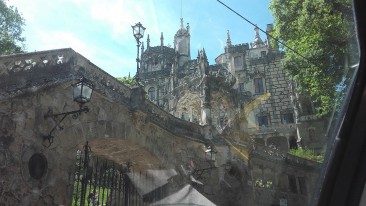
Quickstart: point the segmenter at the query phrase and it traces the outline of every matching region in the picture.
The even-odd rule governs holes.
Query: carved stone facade
[[[93,148],[98,149],[100,155],[119,164],[125,164],[115,142],[131,143],[139,145],[146,150],[143,154],[150,154],[155,157],[149,164],[139,165],[140,160],[145,158],[140,156],[131,159],[133,167],[147,169],[176,169],[179,181],[173,181],[168,195],[180,190],[182,186],[189,184],[211,201],[218,205],[265,205],[278,204],[278,199],[284,199],[301,206],[309,203],[310,195],[318,175],[320,164],[289,155],[262,145],[249,142],[247,136],[263,140],[268,134],[267,145],[271,140],[271,131],[275,128],[277,136],[285,136],[300,126],[293,124],[280,124],[280,119],[271,127],[262,127],[259,131],[255,125],[251,127],[249,115],[253,110],[267,112],[271,115],[284,106],[291,109],[291,104],[287,103],[275,109],[266,106],[271,98],[277,100],[267,93],[261,94],[248,94],[249,89],[244,91],[245,96],[236,89],[239,84],[245,81],[228,69],[229,62],[209,66],[204,50],[199,53],[197,60],[190,60],[188,51],[182,55],[175,54],[189,48],[189,30],[181,27],[180,33],[181,37],[177,51],[162,45],[155,49],[161,53],[153,58],[154,46],[144,51],[140,77],[145,83],[145,88],[136,87],[129,88],[71,49],[63,49],[6,56],[0,58],[0,202],[6,205],[70,205],[76,168],[75,157],[80,146],[89,141]],[[85,77],[95,84],[92,100],[88,105],[90,112],[82,115],[77,119],[67,117],[55,131],[53,144],[48,148],[48,140],[43,138],[56,124],[55,119],[43,117],[49,112],[59,113],[77,109],[78,105],[71,99],[71,84],[81,77]],[[273,66],[267,71],[280,73],[279,67]],[[269,83],[264,87],[271,92],[282,94],[280,90],[272,91]],[[151,67],[147,60],[157,63],[161,67]],[[250,78],[251,70],[241,72]],[[149,96],[152,101],[145,100],[145,90]],[[273,186],[262,187],[264,181]],[[298,121],[313,121],[302,117]],[[301,186],[305,177],[307,187]],[[302,202],[292,202],[293,199],[305,200]],[[262,185],[256,184],[257,180],[262,180]],[[270,78],[266,72],[262,78]],[[308,194],[301,193],[305,187]],[[267,171],[274,171],[271,177]],[[154,94],[148,90],[155,88]],[[179,58],[183,58],[179,67]],[[299,190],[290,190],[295,187]],[[237,48],[245,48],[241,45]]]
[[[283,151],[293,148],[304,147],[320,151],[324,136],[325,125],[323,120],[318,118],[314,115],[314,106],[309,99],[296,93],[295,88],[296,83],[290,79],[282,67],[280,60],[284,54],[279,50],[277,45],[271,46],[268,42],[272,41],[271,37],[267,35],[267,40],[263,41],[259,34],[259,29],[255,27],[255,37],[252,43],[233,45],[228,30],[225,51],[216,58],[214,65],[209,65],[204,48],[199,52],[196,59],[191,59],[190,44],[191,33],[190,35],[189,23],[185,29],[181,18],[181,25],[174,37],[174,49],[164,45],[162,33],[161,46],[151,47],[149,38],[146,50],[142,49],[141,62],[141,68],[138,75],[150,100],[166,111],[179,118],[203,125],[214,125],[219,132],[227,131],[232,139],[239,142],[248,142],[252,141],[268,146],[273,146]],[[268,23],[267,28],[268,33],[272,32],[273,26]],[[245,133],[246,138],[240,133]]]

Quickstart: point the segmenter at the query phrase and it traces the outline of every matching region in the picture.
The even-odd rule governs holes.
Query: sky
[[[180,27],[180,18],[183,17],[184,25],[190,23],[191,39],[191,58],[195,60],[198,50],[204,48],[210,64],[214,64],[214,59],[224,51],[228,29],[230,33],[232,44],[248,43],[254,40],[254,27],[226,8],[216,0],[51,0],[8,0],[6,4],[16,6],[25,20],[24,35],[26,39],[26,51],[30,52],[66,48],[71,48],[114,77],[128,76],[129,72],[133,76],[136,72],[136,41],[132,33],[131,26],[140,21],[146,29],[144,37],[141,41],[146,42],[147,34],[150,34],[150,46],[160,46],[160,36],[162,31],[164,36],[164,45],[173,45],[174,35]],[[243,16],[256,24],[261,28],[265,30],[267,23],[273,23],[273,18],[269,10],[269,0],[220,0]],[[261,33],[261,38],[265,40],[265,34]]]

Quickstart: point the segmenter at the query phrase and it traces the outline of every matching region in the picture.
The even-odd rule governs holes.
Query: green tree
[[[23,27],[26,24],[23,18],[16,8],[12,6],[7,6],[4,0],[0,0],[0,55],[19,53],[23,52],[25,39],[22,35]]]
[[[299,53],[297,54],[284,47],[285,55],[283,62],[284,67],[292,78],[297,82],[297,88],[299,92],[310,96],[317,107],[317,115],[322,116],[329,114],[333,107],[341,85],[344,80],[345,63],[351,39],[355,39],[353,24],[351,4],[351,0],[271,0],[270,8],[275,19],[274,36]]]
[[[131,87],[135,85],[137,85],[136,79],[132,77],[117,77],[117,81],[118,80],[124,84],[129,87]]]

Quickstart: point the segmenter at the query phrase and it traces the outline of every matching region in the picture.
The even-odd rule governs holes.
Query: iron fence
[[[148,205],[148,203],[144,201],[142,197],[133,185],[128,177],[128,173],[130,173],[130,163],[126,166],[116,165],[115,163],[96,157],[92,157],[91,153],[91,149],[87,142],[84,146],[82,151],[78,151],[76,158],[76,169],[73,187],[72,206],[89,206],[110,205],[117,206],[121,205],[125,206],[134,205]]]

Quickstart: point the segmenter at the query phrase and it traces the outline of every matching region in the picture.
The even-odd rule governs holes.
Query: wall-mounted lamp
[[[60,126],[60,124],[68,115],[72,115],[72,118],[75,119],[84,112],[86,113],[89,112],[89,108],[86,106],[84,106],[84,104],[90,102],[94,86],[93,85],[90,81],[83,77],[77,82],[78,83],[72,84],[73,90],[73,100],[78,103],[80,107],[79,110],[77,110],[66,112],[55,114],[54,115],[51,109],[44,116],[45,119],[51,117],[57,122],[56,124],[51,130],[48,134],[43,137],[44,139],[49,141],[49,143],[48,148],[53,142],[53,138],[54,138],[53,134],[57,127],[59,127],[62,131],[63,127]],[[62,117],[59,120],[58,117]]]
[[[204,150],[206,154],[210,156],[210,160],[215,161],[216,159],[216,155],[217,151],[212,148],[214,147],[210,146],[206,146]]]

